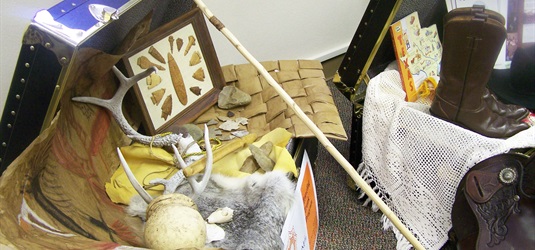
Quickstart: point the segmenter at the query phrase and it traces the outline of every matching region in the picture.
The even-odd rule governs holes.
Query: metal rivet
[[[63,9],[61,9],[61,12],[63,13],[67,12]]]
[[[354,44],[353,49],[356,49],[358,47],[355,45]]]
[[[12,128],[12,125],[11,124],[7,124],[7,128]]]
[[[2,142],[2,146],[5,147],[7,147],[7,143],[6,142]]]
[[[15,97],[17,98],[15,99],[20,99],[20,95],[17,94]]]
[[[32,46],[30,46],[30,50],[33,51],[35,50],[35,48],[32,44]]]
[[[347,67],[343,67],[344,70],[347,70]]]
[[[514,201],[518,202],[520,199],[519,195],[514,195],[513,200],[514,198]]]
[[[357,36],[360,38],[362,38],[362,35],[360,34]]]
[[[516,180],[517,174],[515,170],[515,169],[507,167],[507,168],[502,169],[499,174],[499,179],[502,183],[506,184],[510,184],[514,182]]]
[[[21,83],[25,83],[25,79],[23,78],[21,78],[20,81]]]
[[[29,63],[25,63],[25,67],[28,68],[30,67],[30,64]]]
[[[351,61],[351,57],[348,57],[348,61]]]
[[[76,3],[71,3],[72,6],[76,6]]]
[[[15,111],[11,111],[11,115],[15,116],[16,114],[16,112]]]
[[[48,41],[46,44],[45,42],[45,47],[48,48],[52,47],[51,46],[51,45]]]
[[[375,11],[373,9],[369,11],[372,13]]]
[[[66,63],[68,61],[66,57],[62,57],[60,60],[61,63]]]
[[[364,22],[365,27],[368,23],[366,22]]]

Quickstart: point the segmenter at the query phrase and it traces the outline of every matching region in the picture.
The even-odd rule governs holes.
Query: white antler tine
[[[117,77],[120,81],[122,83],[124,83],[124,81],[126,78],[122,72],[115,66],[113,66],[112,69],[113,72]]]
[[[171,145],[180,167],[180,169],[185,169],[187,166],[183,159],[182,158],[180,153],[174,144],[172,145]]]
[[[148,76],[152,73],[158,70],[157,69],[157,68],[153,66],[149,68],[144,71],[137,74],[129,78],[124,75],[116,66],[113,66],[112,69],[114,73],[121,83],[116,93],[112,99],[116,99],[122,103],[122,101],[127,91],[133,86],[140,80],[147,77]]]
[[[152,201],[152,197],[148,194],[146,190],[144,190],[135,177],[133,173],[126,162],[126,161],[119,148],[117,148],[117,152],[122,165],[128,178],[130,182],[134,188],[147,204],[151,202]]]
[[[188,182],[189,182],[193,190],[195,196],[199,195],[203,192],[207,185],[210,178],[212,169],[213,161],[213,155],[210,143],[208,127],[205,123],[204,139],[205,140],[206,156],[206,165],[203,176],[200,182],[197,182],[194,177],[192,177],[188,178]]]
[[[113,97],[107,100],[91,97],[75,97],[71,99],[74,101],[89,103],[97,105],[108,109],[126,135],[131,139],[146,145],[152,145],[158,147],[169,145],[177,143],[181,136],[174,134],[168,134],[168,135],[152,137],[153,136],[146,136],[139,133],[133,128],[127,120],[122,112],[122,102],[128,90],[140,80],[148,76],[153,72],[157,71],[157,67],[151,67],[144,71],[130,78],[125,77],[117,67],[113,66],[112,69],[115,74],[121,83]]]
[[[210,142],[209,131],[207,125],[205,124],[204,138],[205,142],[206,154],[206,161],[205,176],[208,175],[208,179],[210,177],[213,165],[213,155],[212,148]]]
[[[72,99],[73,101],[87,103],[96,105],[107,109],[110,110],[110,102],[111,101],[93,97],[73,97]]]
[[[140,73],[133,76],[134,77],[129,78],[129,82],[130,81],[136,82],[134,84],[138,82],[138,81],[147,77],[154,72],[156,72],[158,71],[156,67],[155,66],[151,66],[144,71]]]

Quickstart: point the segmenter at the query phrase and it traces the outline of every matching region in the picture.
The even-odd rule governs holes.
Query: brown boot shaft
[[[486,85],[490,78],[495,63],[506,36],[506,30],[502,23],[485,15],[485,14],[471,16],[460,15],[449,18],[444,25],[443,52],[441,64],[440,82],[437,88],[436,95],[430,109],[433,115],[489,137],[503,138],[511,136],[522,130],[529,128],[527,124],[500,115],[494,112],[483,97],[488,93]]]

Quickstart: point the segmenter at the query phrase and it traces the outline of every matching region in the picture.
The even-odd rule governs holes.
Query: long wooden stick
[[[333,145],[318,127],[310,119],[284,90],[273,78],[263,66],[249,53],[232,33],[218,20],[201,0],[194,0],[198,6],[211,23],[224,35],[251,64],[253,64],[260,73],[299,117],[314,134],[326,149],[338,162],[358,185],[376,204],[383,213],[405,237],[416,249],[424,249],[420,243],[408,229],[403,225],[399,219],[393,212],[373,190],[362,178],[345,158]]]

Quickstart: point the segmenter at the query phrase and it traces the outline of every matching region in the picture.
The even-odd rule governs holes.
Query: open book
[[[439,38],[436,24],[426,28],[421,28],[417,11],[416,11],[396,22],[391,25],[390,30],[399,70],[402,81],[403,88],[406,93],[406,101],[412,102],[418,100],[418,90],[422,84],[428,77],[437,76],[439,75],[442,52],[442,46]]]

